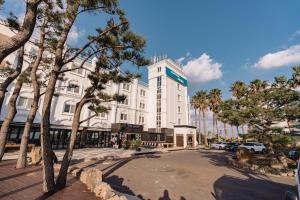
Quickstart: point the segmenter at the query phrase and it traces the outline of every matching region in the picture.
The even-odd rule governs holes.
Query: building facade
[[[116,84],[110,81],[106,86],[104,92],[111,95],[116,94],[123,94],[127,97],[125,101],[121,102],[111,102],[106,104],[110,109],[108,113],[103,113],[81,124],[77,139],[76,147],[85,146],[97,146],[102,147],[109,146],[109,143],[112,131],[112,125],[119,124],[136,125],[138,131],[148,135],[141,138],[145,140],[152,140],[174,142],[174,126],[190,125],[189,104],[189,99],[187,93],[187,89],[188,83],[180,65],[170,59],[166,58],[160,60],[156,59],[152,64],[148,66],[148,84],[136,79],[129,83]],[[53,99],[51,109],[51,142],[54,149],[64,148],[67,144],[71,130],[72,120],[76,103],[80,100],[89,84],[88,76],[89,70],[85,69],[93,69],[95,61],[91,60],[85,64],[84,69],[78,69],[66,72],[63,81],[57,81],[56,95]],[[30,109],[33,97],[32,86],[29,84],[24,84],[17,102],[17,113],[11,125],[10,132],[8,140],[15,143],[20,143],[23,128],[25,123]],[[30,143],[39,143],[40,134],[39,129],[39,123],[41,118],[43,95],[40,100],[40,106],[36,115],[32,132],[30,136]],[[0,123],[4,120],[7,112],[7,107],[9,100],[14,88],[14,82],[9,87],[5,98],[0,117]],[[16,52],[7,57],[3,63],[1,63],[2,67],[7,63],[14,67],[16,60]],[[81,117],[84,120],[93,114],[86,105],[82,112]],[[72,63],[67,64],[64,68],[77,68],[81,60],[77,60]],[[27,43],[24,49],[28,52],[36,52],[35,47]],[[137,133],[133,128],[127,129],[127,133]],[[7,78],[3,72],[0,77],[0,82]],[[114,130],[113,132],[121,132],[124,130]],[[24,69],[28,64],[24,61]]]

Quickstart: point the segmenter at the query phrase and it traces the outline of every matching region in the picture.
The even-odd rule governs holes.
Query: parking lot
[[[200,151],[181,151],[156,155],[150,155],[141,157],[124,159],[116,161],[107,161],[96,166],[104,171],[105,181],[109,182],[115,189],[133,195],[137,195],[143,199],[153,199],[166,200],[170,199],[174,200],[179,199],[197,200],[202,199],[253,199],[257,200],[262,199],[272,199],[270,200],[283,199],[284,191],[295,191],[295,178],[266,176],[254,174],[227,166],[226,161],[230,153],[216,150],[212,151],[198,150]]]

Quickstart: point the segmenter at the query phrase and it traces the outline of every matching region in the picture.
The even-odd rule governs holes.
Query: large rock
[[[80,175],[80,181],[85,184],[86,184],[87,180],[87,172],[86,171],[82,171]]]
[[[120,196],[116,195],[112,197],[107,200],[129,200],[124,196]]]
[[[102,182],[102,173],[99,169],[95,168],[91,168],[86,171],[87,175],[86,180],[86,184],[89,190],[90,188],[91,192],[92,190],[93,192],[96,186],[101,184]]]
[[[42,156],[41,147],[35,147],[37,146],[33,147],[30,154],[31,158],[32,165],[33,164],[37,164],[42,160]]]
[[[60,171],[61,165],[61,164],[54,163],[53,167],[55,172],[56,172]]]
[[[103,182],[102,183],[96,186],[94,190],[95,195],[101,199],[105,200],[113,198],[115,196],[117,196],[111,187],[107,183]]]
[[[237,149],[236,153],[237,161],[241,163],[244,163],[249,161],[252,157],[251,153],[250,152],[247,148],[243,147],[241,147]]]
[[[277,156],[277,158],[280,162],[285,168],[288,167],[288,163],[287,158],[284,154],[281,154]]]
[[[281,169],[279,170],[286,168],[282,165],[284,164],[279,163],[277,164],[271,164],[271,168],[276,169]]]

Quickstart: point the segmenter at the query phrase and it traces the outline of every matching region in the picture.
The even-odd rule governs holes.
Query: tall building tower
[[[154,63],[148,67],[149,98],[148,99],[148,127],[150,132],[157,132],[166,133],[166,135],[172,135],[174,132],[174,126],[183,125],[189,125],[189,103],[188,99],[187,88],[188,82],[186,77],[183,73],[181,66],[172,60],[170,59],[163,59],[161,60],[154,60]]]

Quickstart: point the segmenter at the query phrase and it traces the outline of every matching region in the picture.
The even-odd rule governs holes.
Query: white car
[[[217,149],[221,149],[219,150],[224,149],[226,148],[224,147],[228,144],[225,142],[219,142],[211,144],[211,148]]]
[[[249,142],[239,145],[239,147],[244,147],[248,149],[252,152],[254,153],[257,152],[262,153],[266,153],[266,149],[267,149],[265,145],[261,143],[255,142]]]

